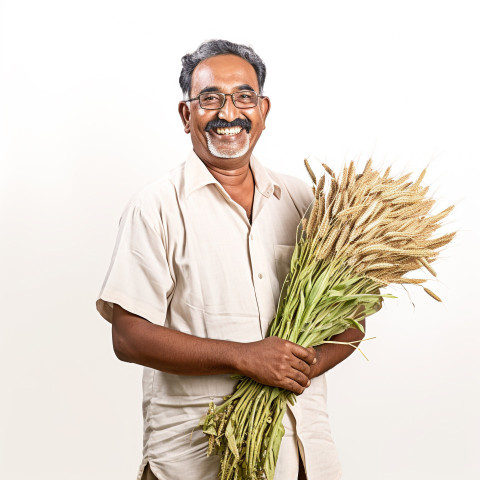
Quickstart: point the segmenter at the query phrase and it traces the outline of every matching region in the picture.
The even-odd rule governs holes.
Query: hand
[[[275,337],[268,337],[260,341],[244,344],[242,351],[243,355],[239,369],[241,373],[263,384],[287,389],[299,395],[310,385],[311,366],[316,363],[316,353],[313,347],[306,349],[292,342]]]

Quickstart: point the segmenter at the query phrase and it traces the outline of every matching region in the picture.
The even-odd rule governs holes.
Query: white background
[[[208,38],[223,38],[252,45],[265,61],[268,69],[265,91],[272,99],[272,110],[256,152],[267,166],[308,180],[301,161],[309,154],[337,168],[350,159],[365,160],[371,153],[378,167],[393,163],[397,172],[421,169],[429,163],[427,179],[441,205],[457,204],[448,228],[461,232],[436,265],[440,279],[430,285],[444,300],[442,305],[413,289],[410,297],[400,288],[397,300],[388,300],[383,310],[368,321],[368,335],[377,337],[363,345],[368,362],[358,353],[329,373],[329,412],[346,480],[399,479],[479,479],[479,360],[480,324],[477,304],[479,261],[478,197],[480,110],[478,55],[480,37],[474,1],[371,1],[245,2],[75,1],[40,1],[11,0],[0,2],[1,60],[1,194],[0,455],[0,478],[134,480],[141,457],[141,367],[119,362],[112,352],[110,326],[96,312],[94,304],[110,260],[120,214],[130,195],[183,160],[191,145],[178,116],[180,58]]]

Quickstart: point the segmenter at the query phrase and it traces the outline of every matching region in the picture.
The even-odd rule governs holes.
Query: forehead
[[[258,92],[258,82],[256,73],[252,65],[242,58],[235,55],[220,55],[206,59],[199,63],[194,70],[192,75],[191,92],[192,96],[196,95],[205,88],[216,87],[220,90],[227,92],[241,85],[250,85],[254,90]]]

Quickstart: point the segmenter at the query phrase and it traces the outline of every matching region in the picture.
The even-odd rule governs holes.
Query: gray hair
[[[182,57],[182,68],[179,80],[180,86],[186,99],[189,95],[191,90],[191,83],[193,71],[200,62],[214,56],[225,54],[231,54],[239,56],[251,64],[256,73],[259,86],[260,94],[262,93],[266,75],[266,68],[264,63],[251,47],[245,45],[233,43],[226,40],[210,40],[201,44],[193,53],[187,54]]]

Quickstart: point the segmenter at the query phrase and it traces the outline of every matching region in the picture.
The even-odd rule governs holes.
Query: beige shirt
[[[248,220],[245,210],[234,202],[193,151],[186,161],[164,177],[145,187],[132,198],[123,213],[111,264],[97,301],[97,309],[104,318],[111,322],[113,303],[156,324],[200,337],[251,343],[264,338],[270,322],[274,317],[282,283],[289,269],[289,264],[295,243],[297,225],[313,198],[311,189],[299,179],[274,172],[264,167],[252,155],[251,166],[255,183],[252,224]],[[221,403],[225,395],[231,394],[236,383],[229,375],[195,376],[175,375],[144,367],[143,380],[144,452],[138,479],[147,461],[159,480],[183,479],[187,470],[189,480],[215,479],[218,468],[218,456],[206,457],[207,439],[199,429],[195,430],[210,401]],[[323,375],[316,378],[292,408],[298,440],[309,479],[339,479],[340,471],[336,450],[331,437],[326,408],[326,383]]]

